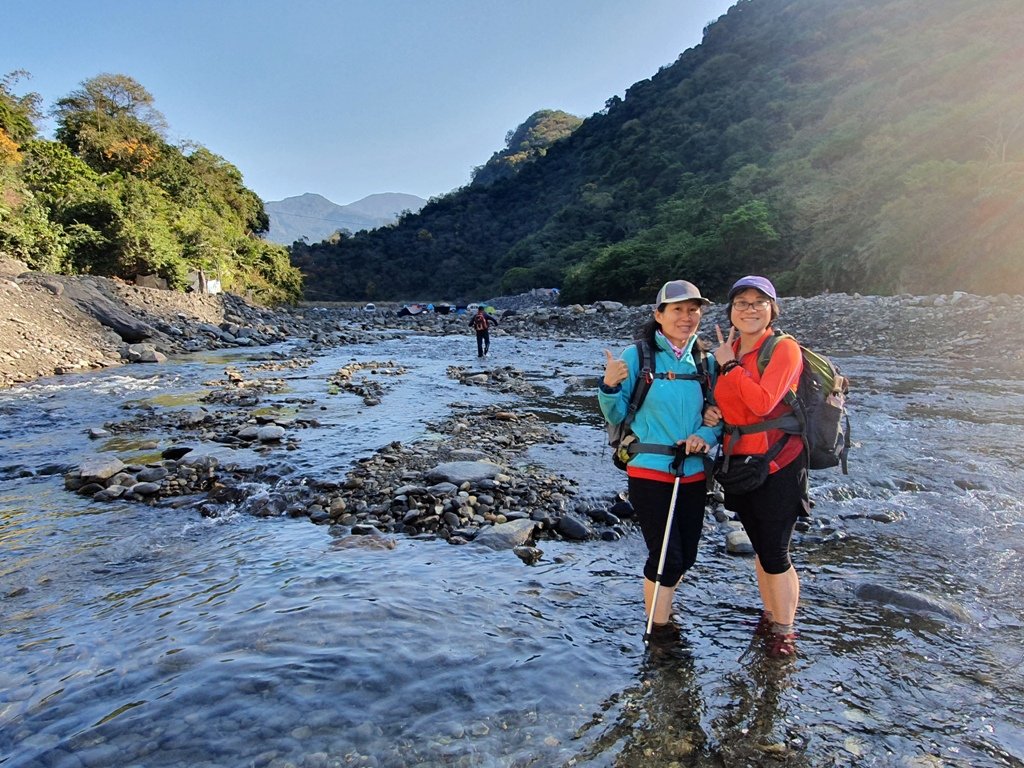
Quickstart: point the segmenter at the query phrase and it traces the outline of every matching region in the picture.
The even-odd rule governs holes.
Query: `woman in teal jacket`
[[[678,448],[685,455],[662,579],[654,617],[654,632],[663,636],[676,631],[670,620],[675,589],[685,572],[694,564],[704,519],[707,489],[703,455],[718,443],[722,428],[703,426],[704,391],[714,385],[715,358],[702,352],[696,336],[704,308],[710,303],[691,282],[679,280],[667,282],[658,293],[652,318],[642,332],[655,356],[655,379],[631,426],[639,444]],[[661,549],[676,475],[671,452],[637,452],[627,465],[629,495],[649,552],[643,569],[645,606],[648,618],[654,598]],[[618,360],[606,349],[606,367],[598,394],[600,408],[607,422],[618,424],[625,418],[632,393],[642,372],[637,346],[631,344]],[[695,356],[704,358],[702,369],[709,379],[704,385],[693,377],[699,372]]]

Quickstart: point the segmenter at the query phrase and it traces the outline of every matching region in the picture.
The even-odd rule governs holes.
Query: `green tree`
[[[184,287],[189,271],[201,268],[221,278],[224,287],[266,302],[293,302],[301,296],[302,274],[290,264],[286,249],[257,239],[270,225],[260,197],[246,187],[238,168],[198,144],[171,146],[162,139],[165,123],[145,88],[128,76],[105,74],[87,80],[55,107],[58,142],[35,139],[36,98],[13,96],[10,75],[0,86],[0,251],[24,259],[30,266],[55,272],[88,273],[131,279],[139,274],[157,273],[175,287]]]
[[[4,76],[0,81],[0,133],[6,134],[8,138],[16,144],[22,144],[36,136],[35,122],[40,118],[39,110],[40,96],[36,93],[29,93],[22,96],[15,96],[12,89],[19,80],[28,77],[28,73],[23,70],[17,70]]]
[[[721,240],[723,253],[730,266],[740,267],[745,264],[755,265],[761,267],[770,264],[780,240],[780,236],[774,226],[772,212],[763,201],[755,200],[743,204],[722,216],[718,232]]]
[[[53,111],[57,121],[56,137],[97,171],[121,171],[132,174],[143,174],[157,161],[166,124],[164,117],[154,106],[153,97],[143,86],[129,76],[117,74],[101,74],[83,81],[80,88],[58,101]]]

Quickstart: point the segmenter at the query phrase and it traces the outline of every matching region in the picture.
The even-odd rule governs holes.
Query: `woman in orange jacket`
[[[800,589],[799,579],[789,554],[791,536],[798,517],[809,514],[807,487],[807,456],[802,437],[775,429],[747,432],[730,428],[750,426],[777,418],[792,411],[782,400],[788,392],[796,390],[803,364],[800,346],[791,338],[780,339],[762,373],[756,363],[761,346],[774,332],[772,326],[779,314],[776,290],[767,277],[747,276],[737,281],[729,291],[727,311],[731,324],[727,339],[717,330],[720,345],[714,352],[720,371],[713,393],[727,429],[723,447],[730,461],[768,454],[769,477],[760,487],[745,493],[725,492],[725,508],[736,512],[754,548],[757,582],[764,609],[755,633],[766,638],[769,656],[791,656],[796,653],[794,624]]]

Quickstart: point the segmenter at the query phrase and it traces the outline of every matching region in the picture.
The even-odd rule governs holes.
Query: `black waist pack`
[[[754,491],[762,486],[768,478],[771,460],[765,455],[740,455],[728,457],[720,454],[715,463],[714,478],[728,494],[745,494]]]
[[[728,494],[745,494],[757,490],[765,483],[770,473],[770,464],[779,454],[787,442],[789,436],[785,436],[773,445],[765,454],[745,455],[732,455],[730,450],[723,451],[716,457],[713,473],[715,479]]]

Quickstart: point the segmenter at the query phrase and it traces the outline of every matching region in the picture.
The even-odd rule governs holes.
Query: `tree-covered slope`
[[[293,248],[292,257],[321,298],[406,298],[439,295],[475,296],[561,284],[565,300],[648,300],[653,287],[669,277],[691,278],[714,295],[745,271],[765,271],[790,293],[829,290],[1024,292],[1024,175],[1024,4],[1014,0],[741,0],[706,30],[703,42],[616,99],[515,174],[486,185],[473,184],[437,199],[396,225],[324,245]]]
[[[199,145],[174,146],[164,140],[164,120],[146,89],[127,75],[102,74],[89,79],[53,107],[57,122],[56,141],[37,138],[38,96],[15,96],[13,85],[23,73],[16,72],[0,81],[0,255],[18,258],[34,269],[58,273],[93,274],[131,279],[139,275],[157,274],[175,288],[185,288],[189,272],[202,269],[227,289],[268,303],[294,301],[301,296],[301,274],[290,264],[287,249],[259,239],[269,224],[261,199],[243,184],[242,175],[233,165]]]
[[[494,153],[485,164],[474,169],[472,184],[482,186],[490,185],[499,180],[513,177],[527,164],[545,155],[553,144],[569,136],[582,122],[581,118],[556,110],[540,110],[532,115],[518,127],[506,135],[506,147]]]

